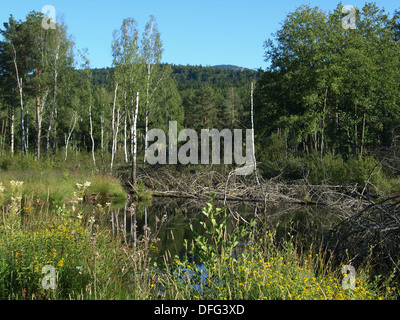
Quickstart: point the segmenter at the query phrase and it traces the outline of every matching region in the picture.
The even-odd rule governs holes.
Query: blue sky
[[[264,53],[263,42],[278,30],[287,12],[293,11],[302,4],[317,6],[324,10],[333,10],[339,2],[330,0],[282,0],[278,1],[262,0],[106,0],[68,0],[17,0],[11,1],[1,0],[0,9],[1,28],[11,13],[17,19],[24,19],[27,13],[33,10],[41,11],[43,6],[50,5],[55,6],[57,17],[63,15],[68,28],[69,33],[73,35],[77,49],[88,48],[92,67],[97,68],[111,66],[112,62],[111,48],[112,32],[120,27],[124,18],[132,17],[137,20],[141,33],[150,14],[154,15],[158,23],[164,48],[163,63],[203,65],[231,64],[254,69],[268,67],[263,57]],[[391,13],[400,8],[399,0],[382,0],[376,2],[378,6]],[[343,1],[343,5],[362,7],[365,1],[355,0]]]

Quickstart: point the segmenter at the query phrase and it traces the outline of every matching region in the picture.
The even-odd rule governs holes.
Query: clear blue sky
[[[124,18],[133,17],[138,22],[141,33],[150,14],[154,15],[158,23],[164,48],[163,63],[203,65],[231,64],[254,69],[268,67],[263,57],[264,53],[263,44],[279,27],[287,12],[293,11],[302,4],[317,6],[324,10],[333,10],[340,1],[324,0],[282,0],[278,1],[262,0],[96,0],[42,0],[0,0],[0,17],[1,27],[11,13],[17,19],[24,20],[27,13],[33,10],[41,11],[43,6],[50,5],[55,7],[57,16],[63,15],[68,28],[69,33],[73,35],[77,49],[88,48],[92,67],[97,68],[111,66],[112,62],[111,48],[112,32],[120,27]],[[396,9],[400,9],[400,2],[396,0],[382,0],[376,2],[378,6],[392,14]],[[366,1],[350,0],[343,1],[343,5],[363,6]]]

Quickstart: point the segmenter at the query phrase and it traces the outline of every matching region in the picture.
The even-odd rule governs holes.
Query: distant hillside
[[[200,86],[203,84],[209,84],[215,87],[223,88],[230,87],[239,87],[259,77],[259,72],[253,70],[230,65],[209,66],[203,67],[204,66],[176,65],[172,65],[173,71],[173,75],[177,82],[180,89],[184,89],[190,87],[195,88]]]
[[[241,71],[252,70],[250,69],[241,67],[233,65],[217,65],[215,66],[212,67],[214,68],[224,69],[227,70]]]
[[[171,65],[173,71],[172,75],[177,82],[180,89],[184,89],[189,87],[196,88],[206,83],[216,87],[224,88],[229,87],[239,87],[259,77],[259,72],[249,69],[231,65],[204,66],[176,65]],[[114,70],[113,68],[101,68],[99,69],[93,69],[93,83],[96,85],[107,85],[112,78]]]

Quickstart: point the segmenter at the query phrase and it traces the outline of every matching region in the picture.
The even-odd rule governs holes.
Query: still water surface
[[[265,228],[276,228],[278,239],[293,236],[300,246],[308,247],[312,244],[317,245],[317,243],[326,232],[340,221],[339,213],[325,207],[311,206],[271,206],[264,210],[263,204],[252,202],[241,202],[229,201],[225,204],[232,216],[239,214],[246,221],[256,218]],[[134,220],[136,221],[137,239],[145,232],[146,228],[152,234],[157,233],[159,240],[156,245],[161,255],[168,250],[172,256],[184,254],[184,239],[191,240],[192,234],[189,228],[190,223],[199,228],[199,221],[204,218],[201,212],[207,201],[200,201],[191,199],[171,198],[160,198],[154,197],[151,201],[144,203],[136,203]],[[128,239],[132,239],[129,207],[130,203],[126,203],[112,209],[114,217],[114,234],[126,234]],[[224,207],[223,201],[215,201],[214,207]],[[232,218],[230,222],[234,224],[236,220]]]

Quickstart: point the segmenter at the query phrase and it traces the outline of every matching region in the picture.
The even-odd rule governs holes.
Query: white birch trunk
[[[149,62],[148,66],[147,71],[148,72],[147,77],[146,99],[145,121],[145,139],[144,158],[144,163],[146,163],[146,157],[148,146],[148,124],[149,104],[149,88],[150,84],[151,66]]]
[[[19,78],[19,73],[17,64],[17,60],[16,51],[14,45],[12,45],[13,53],[14,53],[13,60],[14,66],[15,68],[17,81],[20,99],[21,117],[21,148],[23,153],[26,153],[25,135],[24,120],[24,112],[23,95],[22,82],[22,78]]]
[[[92,158],[94,165],[95,166],[96,166],[95,153],[94,154],[95,148],[95,143],[93,135],[93,131],[92,114],[92,108],[90,103],[89,110],[89,114],[90,130],[90,134],[92,145]]]
[[[125,109],[124,120],[124,140],[123,144],[124,150],[124,160],[127,165],[128,161],[127,146],[127,112]]]
[[[103,158],[104,150],[104,116],[102,112],[100,118],[101,134],[101,155]]]
[[[254,105],[253,101],[254,85],[252,81],[251,86],[251,116],[252,134],[252,154],[254,170],[257,183],[260,186],[259,178],[258,177],[256,160],[255,151],[255,146],[254,127]]]
[[[77,115],[78,114],[74,113],[70,128],[70,130],[68,136],[66,140],[65,153],[65,161],[67,160],[68,154],[68,148],[69,142],[75,127],[77,120]]]
[[[54,73],[54,81],[53,102],[53,110],[51,114],[49,116],[49,123],[48,130],[46,138],[46,153],[48,154],[50,146],[50,137],[52,126],[52,120],[56,121],[55,116],[57,108],[57,87],[58,75],[57,64],[59,57],[59,52],[61,43],[61,39],[57,45],[56,56],[55,54]]]
[[[11,150],[11,154],[14,155],[14,131],[15,113],[15,107],[14,100],[12,104],[11,115],[10,132],[10,140],[11,140],[10,144]]]
[[[112,140],[111,157],[111,170],[113,169],[113,165],[115,154],[115,112],[116,102],[118,87],[118,82],[116,85],[114,96],[113,106],[112,111],[112,118],[111,122],[112,128]]]
[[[133,141],[133,153],[132,168],[132,172],[131,176],[132,180],[132,185],[135,189],[136,187],[136,168],[137,148],[137,119],[138,115],[139,99],[139,92],[137,92],[135,107],[132,117],[132,121]]]

